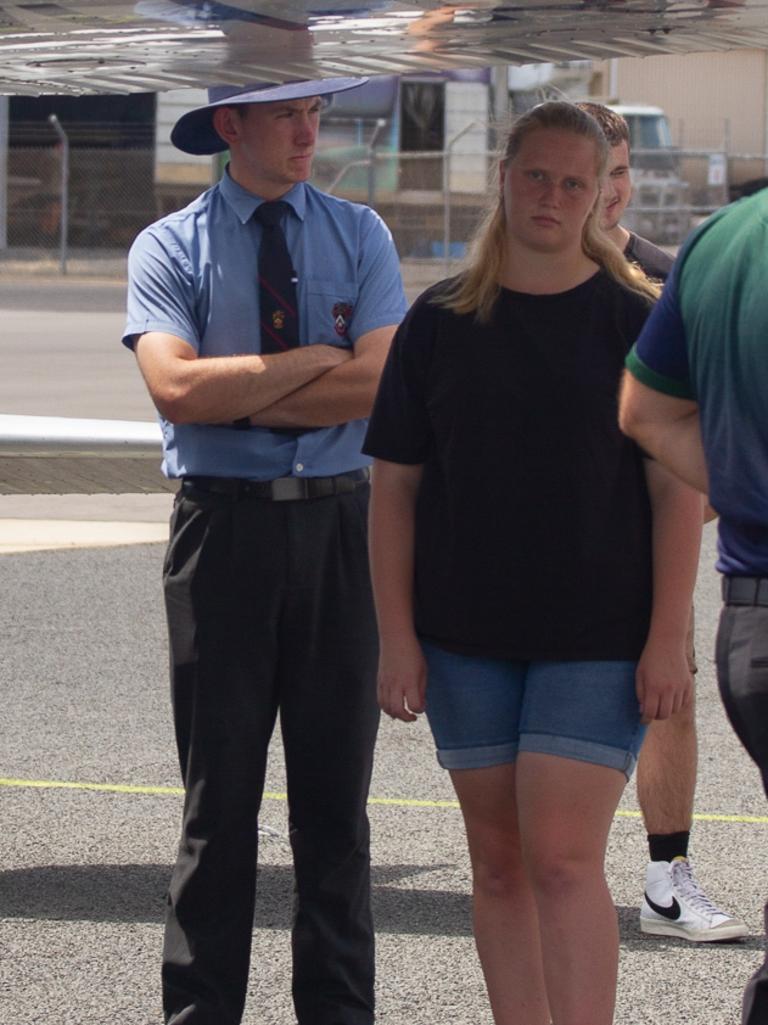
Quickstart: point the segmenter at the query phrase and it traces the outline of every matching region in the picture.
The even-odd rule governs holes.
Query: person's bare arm
[[[653,592],[649,634],[638,664],[636,676],[637,693],[644,721],[666,718],[690,702],[693,684],[686,653],[686,639],[699,556],[704,500],[702,496],[654,460],[646,459],[645,470],[653,517],[652,532]]]
[[[228,423],[269,406],[352,359],[348,350],[322,344],[300,347],[272,355],[239,355],[201,358],[188,343],[174,335],[158,332],[150,332],[139,336],[134,349],[139,366],[156,407],[163,417],[173,423]]]
[[[366,417],[370,414],[381,374],[396,326],[390,325],[369,332],[361,336],[354,345],[353,358],[279,399],[269,407],[252,412],[251,423],[256,426],[281,427],[320,427],[331,426]]]
[[[698,405],[690,400],[670,396],[654,390],[641,383],[629,372],[625,371],[621,393],[619,420],[622,431],[631,437],[645,450],[682,480],[707,495],[709,487],[707,470],[700,429]]]
[[[392,717],[411,723],[424,709],[426,682],[426,668],[420,645],[415,632],[413,611],[415,506],[423,469],[422,465],[404,465],[376,459],[373,467],[369,536],[371,570],[380,642],[378,681],[379,704],[383,711]]]

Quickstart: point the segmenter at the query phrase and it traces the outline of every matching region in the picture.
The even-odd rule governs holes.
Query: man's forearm
[[[286,427],[320,427],[333,426],[369,416],[380,377],[380,367],[361,359],[356,359],[335,368],[279,399],[275,403],[252,414],[250,418],[253,426]]]
[[[698,406],[693,401],[674,398],[657,392],[636,380],[630,373],[625,372],[621,394],[619,421],[622,431],[635,440],[641,447],[682,480],[704,494],[708,494],[708,476],[701,436]]]
[[[659,425],[651,423],[639,425],[627,432],[637,441],[639,445],[684,482],[704,494],[708,494],[709,486],[706,462],[701,441],[698,415],[695,414],[684,419],[663,425]]]
[[[274,355],[242,355],[199,358],[187,344],[171,336],[150,333],[141,337],[136,345],[136,355],[156,407],[165,418],[174,423],[227,423],[269,406],[350,359],[349,353],[328,345],[305,346]]]
[[[236,398],[225,388],[216,396],[211,388],[206,400],[216,404],[210,408],[212,413],[218,409],[222,410],[221,421],[207,416],[201,422],[225,422],[245,416],[251,410],[259,411],[267,409],[296,391],[322,378],[338,366],[328,355],[326,346],[305,346],[282,353],[262,357],[265,369],[247,382],[245,394]],[[238,413],[233,413],[233,403],[237,406]],[[236,379],[230,383],[237,388],[238,383]]]
[[[251,422],[254,426],[297,428],[334,426],[369,416],[395,328],[393,324],[370,331],[356,341],[352,357],[322,376],[317,378],[275,401],[271,406],[252,411]]]

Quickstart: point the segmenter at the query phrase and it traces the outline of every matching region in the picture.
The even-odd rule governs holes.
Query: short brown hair
[[[576,104],[580,109],[593,117],[599,124],[605,136],[612,147],[625,142],[629,148],[629,130],[627,122],[623,116],[603,104],[585,101]]]

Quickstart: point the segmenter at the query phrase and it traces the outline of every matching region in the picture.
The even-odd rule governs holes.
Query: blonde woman
[[[697,560],[701,515],[700,498],[642,455],[618,430],[616,393],[623,362],[649,311],[656,288],[601,235],[596,214],[608,147],[598,123],[571,104],[551,101],[517,120],[500,163],[497,194],[464,273],[428,291],[416,302],[395,337],[364,448],[374,456],[371,557],[380,633],[379,699],[384,712],[408,723],[426,709],[440,762],[450,773],[464,816],[472,868],[474,932],[496,1025],[607,1025],[613,1020],[618,952],[617,918],[602,869],[610,823],[641,746],[646,721],[666,717],[690,701],[691,680],[685,657],[685,638]]]

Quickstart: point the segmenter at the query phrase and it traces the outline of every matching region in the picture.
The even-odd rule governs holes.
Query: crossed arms
[[[140,369],[156,408],[164,418],[175,424],[198,423],[225,424],[248,416],[254,426],[285,427],[319,427],[332,426],[368,416],[382,369],[396,325],[387,325],[363,334],[350,350],[324,344],[302,346],[274,355],[241,355],[200,358],[189,344],[177,336],[161,332],[148,332],[137,339],[134,349]]]

